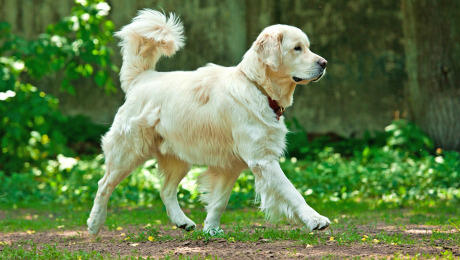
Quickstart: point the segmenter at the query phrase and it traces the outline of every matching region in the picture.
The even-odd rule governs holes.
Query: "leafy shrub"
[[[56,107],[58,103],[56,99],[40,91],[35,87],[29,84],[21,83],[18,79],[19,74],[23,69],[23,63],[18,60],[2,57],[0,60],[0,78],[3,79],[0,83],[0,115],[2,119],[0,123],[1,151],[0,164],[0,168],[8,174],[29,169],[32,167],[41,167],[40,163],[55,156],[59,153],[63,153],[67,150],[65,146],[66,140],[63,134],[53,127],[64,118]]]
[[[43,201],[43,198],[51,198],[55,195],[46,190],[39,189],[40,182],[39,184],[31,172],[24,174],[14,173],[7,177],[4,172],[0,171],[0,202],[12,203],[32,201]]]
[[[113,50],[109,45],[113,40],[114,24],[107,17],[110,7],[104,0],[80,0],[73,6],[71,15],[54,24],[48,26],[45,33],[41,34],[37,39],[29,41],[12,34],[7,23],[0,23],[2,43],[0,49],[0,53],[14,57],[19,60],[23,60],[28,76],[37,79],[53,76],[57,72],[64,76],[59,76],[62,88],[70,93],[75,93],[75,88],[71,83],[83,77],[92,77],[95,82],[110,92],[115,90],[110,74],[119,70],[111,61]]]
[[[433,143],[429,137],[419,128],[414,124],[411,123],[406,120],[397,120],[385,128],[385,130],[388,135],[387,139],[387,146],[399,150],[403,150],[413,154],[423,154],[433,149]]]
[[[287,123],[291,131],[287,136],[288,148],[287,154],[291,157],[309,158],[314,159],[325,147],[329,147],[333,148],[335,152],[347,157],[356,155],[356,152],[360,153],[368,147],[381,147],[386,146],[392,149],[408,153],[415,156],[420,156],[433,152],[433,143],[429,137],[419,128],[415,124],[403,119],[394,121],[386,127],[384,132],[365,132],[361,138],[344,138],[334,135],[327,134],[323,135],[319,135],[310,141],[307,131],[300,125],[296,119],[293,119]]]
[[[71,155],[75,153],[66,147],[71,143],[78,152],[100,152],[92,143],[98,143],[99,136],[107,129],[90,123],[88,119],[80,117],[67,118],[59,112],[57,99],[39,90],[28,82],[32,79],[55,76],[56,71],[65,76],[60,77],[62,87],[70,93],[74,93],[74,88],[71,84],[73,80],[83,77],[92,77],[98,85],[103,86],[108,92],[115,89],[109,75],[118,69],[109,62],[113,52],[109,45],[112,40],[113,23],[106,19],[110,7],[102,0],[79,0],[72,10],[72,15],[53,25],[48,26],[47,31],[35,40],[28,41],[12,34],[9,25],[5,23],[0,23],[0,111],[1,121],[0,136],[1,146],[0,169],[7,175],[34,170],[43,170],[50,159],[55,158],[57,154]]]
[[[56,125],[54,126],[66,136],[67,141],[66,145],[76,154],[80,156],[85,155],[93,155],[101,153],[100,142],[101,136],[108,131],[108,126],[95,124],[87,116],[81,115],[77,115],[73,116],[67,116]]]
[[[391,202],[397,205],[414,203],[421,200],[425,202],[440,200],[460,201],[460,154],[453,151],[443,151],[438,148],[435,153],[431,140],[415,125],[405,120],[397,120],[385,128],[385,132],[370,134],[366,133],[362,139],[351,138],[333,141],[327,136],[308,141],[307,135],[296,122],[290,124],[301,131],[295,131],[290,140],[298,140],[290,143],[289,158],[281,158],[281,166],[288,177],[302,194],[309,199],[315,201],[328,201],[373,199],[382,202]],[[300,155],[302,159],[297,159],[294,155]],[[255,192],[250,188],[249,193]],[[241,184],[237,182],[236,188]]]
[[[320,134],[309,134],[307,130],[301,126],[299,122],[295,118],[286,122],[290,131],[287,136],[287,157],[294,157],[303,158],[315,160],[324,147],[333,147],[335,151],[346,157],[353,156],[358,151],[362,151],[367,146],[384,146],[386,143],[387,133],[383,132],[373,132],[375,133],[365,132],[361,138],[353,138],[355,137],[345,138],[341,137],[332,133]]]
[[[61,70],[65,70],[62,87],[73,93],[72,80],[78,77],[91,77],[109,91],[112,87],[108,74],[117,69],[110,65],[111,50],[106,47],[110,41],[113,25],[104,19],[106,7],[101,0],[88,1],[80,0],[73,10],[73,15],[57,24],[49,27],[46,34],[34,41],[26,41],[10,34],[7,26],[0,24],[0,33],[3,39],[0,45],[0,54],[10,53],[11,57],[0,59],[0,102],[5,105],[0,107],[2,152],[0,179],[0,201],[13,202],[38,200],[65,203],[90,203],[97,192],[97,182],[104,175],[103,157],[99,156],[81,159],[70,157],[72,151],[67,151],[65,144],[89,141],[95,143],[105,129],[96,127],[87,127],[87,118],[66,118],[59,114],[56,100],[21,80],[26,77],[39,78]],[[281,165],[286,174],[304,196],[314,201],[365,200],[369,199],[401,205],[422,201],[428,202],[437,200],[460,201],[460,154],[453,152],[433,151],[432,141],[413,124],[402,120],[393,122],[383,133],[366,133],[364,137],[332,140],[331,136],[310,140],[298,123],[294,120],[290,126],[296,133],[288,136],[290,157],[281,159]],[[118,204],[149,204],[159,199],[160,182],[155,161],[149,161],[120,184],[114,192],[111,201]],[[229,206],[238,207],[253,204],[254,192],[253,175],[245,171],[236,182]],[[192,179],[202,172],[204,168],[194,168],[191,175],[182,182],[178,196],[182,202],[192,203],[197,201],[198,192]]]
[[[309,202],[352,201],[372,200],[378,203],[391,203],[395,205],[411,205],[415,203],[429,204],[438,201],[444,201],[456,203],[460,202],[460,154],[456,152],[438,150],[433,154],[428,150],[412,152],[401,146],[395,146],[390,141],[393,135],[386,133],[387,139],[374,142],[377,143],[388,143],[388,145],[362,145],[350,155],[344,156],[334,148],[334,143],[326,143],[314,158],[281,158],[280,163],[287,176]],[[30,200],[56,201],[63,203],[91,203],[97,191],[97,183],[104,173],[103,159],[101,155],[87,159],[78,159],[59,155],[56,160],[47,160],[47,166],[42,170],[36,169],[22,176],[15,175],[10,177],[0,174],[0,201],[11,202]],[[136,170],[116,188],[111,198],[111,203],[126,205],[132,204],[147,205],[159,200],[160,178],[157,171],[157,165],[154,160],[150,160],[143,166]],[[254,206],[254,176],[246,170],[235,183],[229,204],[231,208]],[[180,203],[190,206],[197,205],[199,193],[196,188],[195,180],[206,168],[194,168],[182,182],[178,194]],[[407,124],[401,124],[402,131],[406,132],[406,127],[413,128]],[[25,182],[24,187],[14,184],[18,181]],[[370,139],[362,142],[372,143]],[[11,184],[15,189],[10,189]]]
[[[48,160],[43,168],[34,168],[29,172],[7,176],[0,171],[0,202],[11,203],[36,201],[47,202],[54,202],[66,204],[84,204],[91,203],[96,193],[98,186],[98,182],[103,176],[105,169],[102,155],[86,159],[80,159],[58,155],[55,160]],[[159,200],[160,177],[157,173],[156,164],[154,161],[149,161],[142,167],[134,171],[131,176],[120,183],[112,195],[112,201],[118,204],[130,204],[135,203],[143,205]]]
[[[448,152],[435,156],[430,155],[420,158],[406,155],[386,147],[381,148],[373,147],[361,154],[348,159],[335,152],[332,148],[327,147],[319,155],[316,161],[298,161],[294,159],[283,161],[282,167],[293,182],[297,184],[297,188],[307,197],[315,200],[326,201],[375,199],[382,202],[390,202],[399,205],[421,201],[428,202],[432,200],[460,200],[460,155],[455,152]]]

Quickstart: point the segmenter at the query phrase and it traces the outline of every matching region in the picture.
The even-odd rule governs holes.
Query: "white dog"
[[[221,216],[227,204],[233,186],[241,171],[248,168],[254,173],[256,191],[261,201],[261,208],[270,216],[283,216],[302,223],[310,230],[325,229],[330,223],[329,219],[319,214],[307,204],[302,196],[285,176],[278,162],[285,148],[285,136],[287,131],[282,114],[285,108],[292,104],[294,90],[297,84],[305,84],[319,79],[325,72],[327,61],[309,50],[309,39],[299,28],[286,25],[275,25],[265,28],[244,56],[240,64],[234,67],[224,67],[211,64],[193,71],[158,72],[154,70],[156,62],[162,55],[171,56],[184,45],[183,26],[173,13],[168,17],[158,11],[144,10],[127,26],[115,34],[121,39],[123,62],[120,75],[122,88],[126,93],[126,101],[117,112],[112,127],[101,140],[106,162],[106,173],[98,183],[99,187],[87,224],[90,233],[96,236],[105,220],[108,200],[115,187],[137,167],[154,156],[164,177],[164,183],[160,193],[171,221],[179,227],[188,230],[195,229],[195,223],[184,214],[177,201],[177,186],[193,164],[208,165],[209,169],[199,177],[198,183],[204,192],[202,199],[206,204],[207,216],[204,223],[204,231],[213,235],[223,231],[219,228]]]

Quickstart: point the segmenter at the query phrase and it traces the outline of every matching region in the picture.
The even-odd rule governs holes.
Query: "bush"
[[[86,78],[91,77],[99,86],[104,87],[107,92],[112,92],[116,90],[110,75],[119,70],[111,61],[113,50],[110,45],[113,40],[114,25],[107,17],[110,7],[104,0],[78,0],[72,10],[71,15],[54,24],[48,26],[45,33],[41,34],[37,39],[28,41],[11,33],[8,23],[0,23],[0,34],[2,41],[0,45],[0,54],[9,56],[24,62],[28,78],[39,79],[45,77],[56,77],[61,83],[62,89],[70,93],[75,93],[73,82],[83,77]]]
[[[432,141],[417,126],[405,120],[397,120],[385,128],[385,133],[375,133],[373,138],[369,133],[362,139],[348,139],[337,142],[329,142],[322,140],[313,141],[310,145],[299,149],[312,160],[298,161],[294,157],[289,160],[284,159],[282,166],[292,180],[298,184],[297,188],[301,190],[305,196],[322,201],[354,199],[372,199],[399,204],[415,202],[419,200],[425,201],[443,199],[460,199],[460,155],[456,152],[450,151],[444,152],[440,149],[434,151]]]
[[[314,200],[324,201],[355,200],[373,199],[382,202],[390,202],[398,205],[409,204],[420,201],[428,202],[430,201],[460,199],[460,155],[455,152],[448,152],[435,156],[430,155],[420,158],[412,156],[385,147],[381,148],[374,147],[364,150],[362,154],[348,159],[335,152],[333,148],[327,147],[318,155],[317,161],[306,161],[286,160],[282,163],[282,167],[293,182],[297,184],[297,188],[306,196]]]
[[[48,160],[55,158],[57,154],[74,155],[73,151],[68,148],[69,144],[79,152],[100,152],[94,145],[107,128],[94,126],[87,118],[77,117],[68,118],[62,115],[58,109],[58,100],[28,83],[32,79],[39,79],[43,77],[56,77],[56,74],[65,75],[60,78],[62,88],[72,94],[75,90],[72,84],[73,80],[83,77],[92,77],[97,84],[104,87],[109,92],[115,89],[109,74],[118,70],[110,61],[113,50],[107,46],[112,41],[113,27],[112,22],[106,19],[110,7],[103,0],[80,0],[72,10],[72,15],[53,25],[48,26],[47,31],[35,40],[28,41],[12,34],[9,25],[5,23],[0,23],[0,115],[2,119],[0,123],[0,134],[1,148],[0,169],[6,175],[45,169]]]
[[[387,133],[380,133],[375,136],[387,136],[384,140],[376,140],[368,139],[359,141],[359,146],[352,147],[355,151],[345,156],[333,147],[343,147],[334,143],[325,143],[321,150],[314,157],[300,158],[281,158],[280,163],[287,176],[308,201],[315,203],[342,201],[357,201],[370,200],[377,203],[390,203],[397,206],[419,204],[428,204],[440,201],[455,203],[460,202],[460,154],[456,152],[438,150],[433,153],[425,146],[425,150],[413,149],[402,142],[395,146],[391,141],[394,135],[389,129]],[[91,203],[97,191],[97,182],[104,175],[103,156],[84,159],[73,158],[59,155],[56,160],[47,160],[47,166],[42,170],[36,169],[22,176],[15,175],[10,177],[0,174],[0,201],[13,202],[32,200],[56,201],[61,203],[86,204]],[[136,170],[116,188],[111,198],[111,203],[121,205],[145,205],[152,204],[159,200],[160,178],[155,160],[150,160],[143,166]],[[254,206],[254,175],[245,171],[236,182],[228,207],[235,208],[246,206]],[[192,206],[197,204],[199,194],[196,188],[195,178],[206,169],[200,167],[192,169],[191,173],[183,180],[178,194],[179,200],[183,205]],[[406,123],[394,123],[404,133],[416,126]],[[8,186],[17,181],[25,182],[24,187],[18,185],[13,190]],[[407,137],[402,138],[415,143],[420,142]],[[379,145],[360,145],[364,143],[379,143]],[[340,143],[357,141],[342,140]],[[425,135],[416,135],[423,139]]]
[[[94,156],[87,155],[99,151],[96,144],[106,128],[92,125],[86,117],[65,117],[58,111],[58,101],[30,84],[30,80],[45,77],[54,77],[61,81],[62,88],[72,94],[75,90],[72,82],[78,78],[89,77],[109,92],[115,90],[109,75],[118,69],[109,62],[113,51],[108,47],[112,39],[113,24],[105,18],[110,8],[103,0],[78,0],[72,11],[72,15],[53,25],[36,40],[28,41],[11,34],[8,24],[0,23],[0,133],[1,148],[0,167],[0,202],[15,203],[26,201],[55,201],[61,203],[90,203],[96,194],[97,182],[105,174],[102,155]],[[434,149],[432,142],[418,127],[404,120],[395,121],[381,133],[366,133],[363,138],[338,138],[326,136],[310,140],[298,122],[292,120],[290,127],[295,133],[288,136],[288,158],[281,158],[281,165],[286,174],[307,199],[319,202],[347,200],[371,200],[398,205],[403,205],[421,201],[428,202],[439,200],[459,202],[460,196],[460,157],[458,153]],[[155,161],[151,160],[135,171],[117,187],[112,196],[112,202],[118,204],[148,204],[159,200],[160,181]],[[236,182],[229,206],[239,207],[254,203],[254,176],[245,171]],[[194,168],[182,183],[178,193],[181,203],[195,203],[198,194],[194,180],[205,168]],[[76,151],[85,158],[76,157]]]
[[[105,134],[108,130],[108,126],[94,124],[88,116],[79,115],[73,116],[67,116],[56,125],[54,126],[66,136],[67,141],[66,146],[75,154],[80,156],[85,155],[93,155],[101,153],[100,140],[103,134]]]
[[[41,167],[41,162],[54,157],[59,153],[65,153],[67,149],[65,148],[66,139],[64,135],[58,130],[53,127],[64,118],[56,107],[58,103],[56,99],[40,91],[35,87],[29,84],[20,83],[18,76],[24,67],[21,61],[3,57],[0,60],[0,78],[4,80],[0,84],[0,115],[2,119],[0,123],[1,152],[0,163],[0,169],[9,174],[16,172],[26,171],[32,167]]]

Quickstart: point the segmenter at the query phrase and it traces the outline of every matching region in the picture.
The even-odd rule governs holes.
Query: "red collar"
[[[266,95],[268,99],[269,105],[272,109],[275,114],[276,114],[277,118],[278,121],[283,114],[285,109],[285,108],[279,105],[279,103],[275,100],[273,100],[270,96]]]
[[[249,81],[253,84],[267,97],[270,108],[272,108],[273,111],[276,115],[277,120],[279,120],[281,116],[282,116],[285,110],[285,108],[279,105],[278,101],[272,99],[265,90],[265,89],[256,82],[248,78],[245,73],[243,73]]]

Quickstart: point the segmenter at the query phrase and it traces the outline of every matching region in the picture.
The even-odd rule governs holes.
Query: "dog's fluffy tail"
[[[170,13],[168,18],[164,13],[149,9],[145,9],[140,11],[130,24],[126,25],[114,35],[121,39],[120,45],[122,50],[123,63],[120,72],[121,86],[126,94],[129,90],[133,81],[139,74],[149,69],[154,68],[159,58],[163,55],[170,56],[184,46],[183,26],[179,19],[174,14]]]

